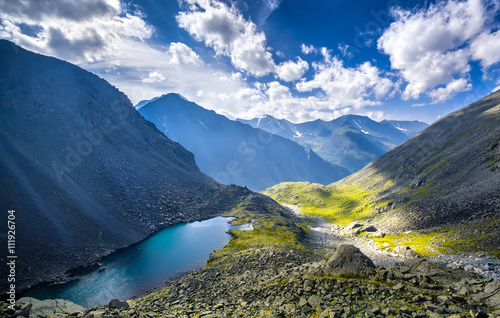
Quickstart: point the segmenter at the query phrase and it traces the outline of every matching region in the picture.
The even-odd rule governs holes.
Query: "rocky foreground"
[[[151,293],[137,300],[121,301],[114,300],[106,305],[86,309],[72,306],[69,302],[46,301],[42,302],[28,298],[18,300],[15,312],[5,310],[7,304],[1,303],[1,317],[50,317],[86,317],[247,317],[461,317],[483,318],[490,317],[500,317],[500,281],[482,278],[476,274],[439,265],[420,258],[407,259],[402,265],[392,268],[377,267],[354,246],[341,245],[330,259],[326,260],[303,249],[287,246],[247,250],[234,254],[231,262],[217,262],[202,269],[166,283],[165,288]]]

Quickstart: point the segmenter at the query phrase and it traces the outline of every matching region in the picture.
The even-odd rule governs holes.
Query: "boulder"
[[[393,252],[397,254],[406,259],[418,258],[422,257],[410,248],[411,247],[405,246],[398,246],[394,248]]]
[[[52,316],[56,317],[64,315],[75,315],[81,312],[85,311],[85,308],[74,303],[70,301],[59,299],[51,299],[42,301],[31,297],[23,297],[17,301],[17,304],[29,311],[29,317],[35,318],[38,317],[48,317]]]
[[[117,299],[113,299],[109,301],[107,305],[110,308],[128,308],[130,307],[128,303],[126,301],[122,301]]]
[[[350,276],[361,277],[375,274],[375,266],[373,262],[356,247],[352,245],[341,245],[336,252],[322,268],[323,273],[336,276]]]

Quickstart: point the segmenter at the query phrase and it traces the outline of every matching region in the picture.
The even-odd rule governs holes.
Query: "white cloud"
[[[500,86],[495,87],[492,91],[492,93],[496,92],[496,91],[500,90]]]
[[[103,59],[108,56],[115,54],[122,43],[123,39],[135,39],[139,41],[150,38],[154,31],[141,17],[139,13],[135,15],[125,11],[118,0],[107,0],[57,1],[42,0],[38,1],[0,1],[0,33],[3,38],[11,40],[28,49],[41,53],[52,55],[76,63],[90,62]],[[24,34],[21,25],[28,25],[39,30],[36,34]]]
[[[441,87],[430,91],[428,94],[432,99],[434,104],[436,103],[443,102],[449,99],[457,93],[469,90],[473,87],[466,79],[460,78],[449,82],[445,87]]]
[[[316,89],[322,89],[327,95],[328,101],[333,105],[329,107],[338,107],[352,106],[359,108],[368,105],[374,105],[379,104],[379,100],[387,96],[390,92],[394,85],[390,79],[381,76],[381,71],[370,63],[366,62],[355,68],[348,68],[344,67],[343,62],[336,57],[331,57],[327,49],[323,49],[322,52],[325,57],[325,61],[320,63],[313,63],[316,73],[313,79],[309,81],[303,80],[296,84],[297,91],[306,92]]]
[[[277,68],[276,72],[279,77],[280,78],[288,82],[300,79],[305,73],[309,68],[309,64],[305,61],[298,57],[297,62],[289,61],[281,63]]]
[[[500,30],[493,33],[487,32],[482,33],[473,41],[471,45],[472,53],[473,58],[481,61],[481,65],[486,68],[496,63],[500,62]]]
[[[490,5],[490,1],[472,0],[461,1],[449,0],[431,4],[428,9],[424,9],[417,11],[409,11],[398,8],[392,10],[392,14],[395,20],[384,33],[378,41],[378,48],[390,57],[392,69],[397,69],[407,85],[402,93],[402,99],[418,99],[421,94],[426,94],[433,98],[433,102],[441,102],[461,91],[468,90],[470,86],[465,79],[471,68],[469,64],[471,53],[468,44],[487,27],[485,23],[489,21],[497,10],[497,6],[487,11],[486,6]],[[492,52],[480,43],[476,45],[476,58],[482,60],[483,65],[487,65],[496,59]],[[492,41],[496,40],[490,35],[485,35],[485,40]],[[434,89],[442,84],[446,87]]]
[[[307,45],[303,44],[302,43],[301,48],[302,53],[307,54],[305,55],[318,52],[317,51],[317,49],[312,45]]]
[[[150,72],[148,77],[143,79],[142,78],[142,82],[147,83],[159,83],[165,80],[166,79],[163,74],[160,73],[155,71],[156,72]]]
[[[170,64],[179,65],[201,65],[202,63],[200,57],[189,47],[183,43],[175,42],[170,44],[169,48],[166,52],[170,59],[169,62]]]
[[[191,10],[177,14],[177,21],[180,27],[186,30],[199,41],[203,42],[208,46],[213,48],[217,55],[222,55],[230,57],[233,66],[239,70],[242,70],[256,76],[263,76],[275,71],[276,67],[271,54],[266,47],[266,38],[263,32],[258,32],[256,26],[253,22],[245,20],[235,7],[229,7],[224,3],[214,0],[186,0],[190,5]]]

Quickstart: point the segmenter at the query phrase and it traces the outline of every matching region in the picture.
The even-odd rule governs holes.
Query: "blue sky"
[[[500,0],[448,0],[444,1],[300,0],[149,0],[141,1],[111,0],[50,0],[16,1],[0,0],[0,38],[8,39],[27,49],[66,60],[98,74],[123,91],[134,103],[170,92],[176,92],[201,105],[230,117],[252,118],[267,114],[297,122],[319,119],[329,120],[345,114],[362,114],[377,120],[387,119],[422,120],[429,123],[486,95],[500,87]]]

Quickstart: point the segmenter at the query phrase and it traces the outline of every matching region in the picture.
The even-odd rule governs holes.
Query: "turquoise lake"
[[[102,260],[102,265],[94,268],[85,273],[80,273],[80,279],[60,285],[44,287],[39,289],[29,291],[23,295],[41,299],[65,299],[86,307],[103,304],[114,298],[121,299],[130,299],[135,296],[140,296],[153,289],[162,287],[165,281],[174,276],[203,267],[209,258],[210,253],[225,246],[230,241],[231,237],[227,232],[233,227],[228,223],[232,218],[217,217],[209,220],[175,225],[162,230],[139,243],[110,255]]]

